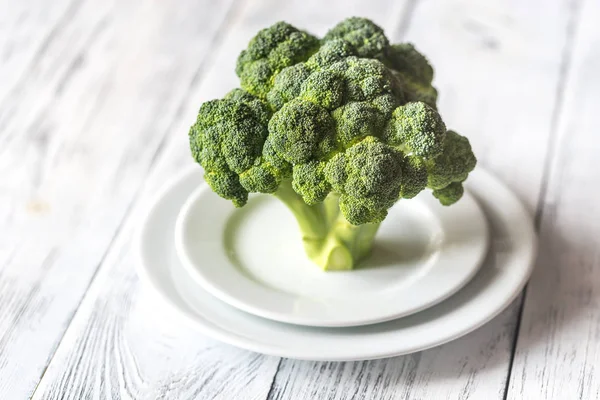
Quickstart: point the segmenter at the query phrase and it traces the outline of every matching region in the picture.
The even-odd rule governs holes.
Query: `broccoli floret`
[[[392,69],[396,72],[405,76],[413,82],[425,85],[430,85],[433,80],[434,73],[433,69],[425,57],[415,49],[414,45],[407,43],[403,43],[401,44],[394,44],[388,47],[386,55]]]
[[[344,40],[338,39],[333,39],[323,43],[318,52],[311,56],[306,63],[306,66],[310,69],[320,69],[328,67],[335,63],[343,60],[351,56],[356,56],[357,54],[353,47],[349,43]]]
[[[241,185],[247,192],[266,193],[274,193],[279,186],[281,179],[279,171],[268,164],[266,163],[253,166],[239,175],[239,181]]]
[[[403,175],[400,190],[400,198],[410,199],[419,194],[427,185],[428,178],[426,166],[424,160],[415,156],[405,156],[401,167]]]
[[[390,44],[382,29],[371,21],[365,18],[356,17],[352,17],[343,21],[330,30],[323,39],[324,42],[336,39],[341,39],[349,43],[356,50],[358,57],[371,58],[381,55]]]
[[[427,104],[431,107],[436,108],[437,90],[432,86],[433,74],[433,69],[425,57],[416,50],[412,44],[406,43],[401,44],[395,44],[388,47],[385,56],[384,61],[392,70],[394,74],[399,81],[408,101],[421,101]]]
[[[365,18],[349,18],[330,30],[321,40],[282,21],[260,31],[239,56],[236,69],[242,88],[232,90],[222,99],[205,102],[200,109],[196,123],[188,130],[192,157],[204,167],[207,182],[216,193],[240,207],[246,203],[249,193],[271,193],[283,201],[295,215],[302,233],[307,255],[324,269],[350,269],[368,255],[380,223],[386,218],[389,208],[402,198],[411,199],[428,186],[443,205],[452,204],[462,196],[462,183],[477,163],[467,139],[447,129],[435,105],[437,93],[432,86],[433,70],[425,58],[410,44],[389,44],[381,28]]]
[[[305,65],[301,63],[283,69],[275,78],[273,86],[267,95],[267,99],[274,110],[278,110],[285,104],[299,95],[304,81],[310,76],[310,71]]]
[[[237,60],[236,72],[240,79],[242,88],[251,94],[261,98],[265,98],[272,85],[272,78],[284,68],[308,59],[319,47],[319,39],[284,22],[279,22],[270,27],[262,30],[250,41],[247,49],[242,51]]]
[[[370,102],[351,102],[335,110],[333,115],[336,125],[337,139],[344,147],[348,147],[357,141],[368,136],[378,136],[386,122],[385,116]]]
[[[233,201],[236,206],[242,206],[247,202],[248,192],[240,183],[239,174],[253,166],[263,151],[263,145],[268,134],[265,122],[268,118],[269,114],[268,108],[258,100],[236,90],[220,100],[214,100],[204,103],[200,109],[197,120],[190,130],[190,145],[195,160],[203,166],[206,172],[206,181],[216,193],[225,198]]]
[[[323,202],[331,190],[331,186],[325,178],[324,168],[325,170],[326,162],[315,161],[311,161],[307,163],[294,165],[293,172],[292,186],[295,192],[299,194],[307,205],[314,205]]]
[[[422,102],[411,102],[395,109],[393,113],[393,117],[387,131],[387,139],[390,143],[403,146],[414,155],[429,158],[436,156],[442,151],[442,145],[445,136],[446,128],[439,114],[433,108]]]
[[[315,158],[319,158],[323,155],[320,147],[325,137],[332,134],[335,122],[326,110],[311,102],[301,99],[295,99],[285,105],[277,112],[273,116],[269,124],[269,134],[273,148],[283,159],[292,164],[298,164],[307,162]]]
[[[461,182],[465,180],[470,172],[475,168],[477,162],[468,139],[453,131],[448,131],[446,134],[441,154],[434,158],[426,161],[428,176],[428,187],[435,190],[444,188],[454,182]]]
[[[237,207],[241,207],[246,204],[248,197],[248,192],[240,183],[238,175],[230,171],[225,170],[222,172],[217,172],[207,171],[204,176],[205,179],[215,193],[224,198],[232,201],[233,204]]]
[[[462,196],[464,192],[463,186],[461,182],[454,182],[443,188],[434,190],[433,195],[439,200],[442,205],[448,206],[453,204],[457,202]]]
[[[325,177],[334,189],[340,196],[340,207],[343,214],[349,222],[356,225],[381,222],[387,216],[387,209],[397,201],[401,185],[403,156],[401,152],[373,137],[368,137],[341,153],[336,154],[327,164],[325,168]]]

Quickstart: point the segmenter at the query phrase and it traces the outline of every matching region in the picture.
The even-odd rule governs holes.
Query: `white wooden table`
[[[442,399],[600,399],[600,92],[600,0],[394,0],[171,0],[0,0],[0,399]],[[131,240],[141,209],[164,182],[191,162],[185,136],[201,102],[219,96],[238,83],[232,69],[238,53],[257,30],[281,19],[319,34],[350,14],[370,17],[383,26],[393,41],[411,40],[434,62],[441,112],[450,126],[469,136],[481,163],[509,184],[534,213],[542,244],[536,270],[524,294],[496,319],[464,338],[421,353],[378,361],[343,363],[302,362],[259,355],[217,343],[194,332],[164,310],[140,283],[135,273]]]

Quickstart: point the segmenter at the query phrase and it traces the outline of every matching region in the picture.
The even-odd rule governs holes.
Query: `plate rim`
[[[144,260],[143,247],[143,239],[147,220],[173,188],[187,179],[191,179],[192,175],[197,174],[197,181],[202,183],[201,168],[195,166],[184,170],[164,186],[153,198],[150,204],[142,215],[142,222],[135,231],[134,244],[137,261],[135,265],[140,280],[144,282],[169,310],[180,316],[187,325],[205,335],[224,343],[248,350],[268,355],[302,360],[323,361],[354,361],[378,359],[403,355],[432,348],[447,343],[465,335],[481,327],[497,316],[504,310],[516,299],[523,289],[532,273],[537,252],[538,239],[530,212],[515,194],[500,180],[480,167],[474,171],[485,179],[491,179],[511,196],[524,216],[527,216],[527,228],[526,237],[530,240],[527,249],[527,257],[522,260],[523,269],[519,280],[515,283],[509,295],[503,297],[503,301],[499,301],[491,312],[474,323],[456,330],[453,334],[436,339],[431,339],[420,344],[380,351],[360,352],[352,351],[345,355],[331,356],[320,354],[307,354],[293,349],[269,345],[255,341],[234,332],[221,330],[215,323],[208,321],[192,309],[178,293],[178,300],[172,298],[158,279],[149,270]]]

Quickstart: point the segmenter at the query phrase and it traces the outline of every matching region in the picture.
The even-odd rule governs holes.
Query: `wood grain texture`
[[[600,207],[597,194],[600,177],[598,158],[600,144],[597,119],[600,100],[600,81],[597,76],[600,66],[600,2],[593,0],[585,0],[580,7],[580,18],[573,23],[574,44],[572,48],[572,62],[568,69],[568,78],[565,86],[564,101],[558,125],[556,156],[552,165],[547,195],[543,199],[540,257],[527,291],[521,326],[509,388],[509,399],[600,399],[600,252],[599,248],[600,228]]]
[[[15,2],[5,0],[0,3],[0,62],[0,99],[4,104],[0,111],[0,115],[5,115],[10,109],[8,99],[20,90],[37,68],[39,63],[47,54],[55,39],[59,36],[61,31],[73,17],[83,1],[77,0],[58,0],[51,2],[43,0],[30,0]]]
[[[443,1],[423,0],[415,4],[414,13],[407,26],[397,30],[429,57],[436,69],[436,83],[440,93],[440,110],[449,127],[457,130],[470,138],[481,164],[495,172],[513,188],[534,214],[544,179],[544,167],[560,83],[563,55],[560,50],[566,43],[570,18],[573,12],[565,1],[510,2]],[[324,399],[504,399],[519,307],[518,299],[504,312],[488,324],[463,338],[436,348],[404,357],[361,363],[312,363],[283,360],[271,394],[272,399],[304,398]]]
[[[135,261],[130,240],[135,224],[129,223],[105,262],[112,267],[99,273],[97,281],[103,283],[93,285],[82,305],[85,318],[76,317],[36,392],[33,399],[70,399],[75,400],[91,398],[110,399],[266,399],[279,359],[225,346],[203,337],[187,327],[149,293],[141,291],[132,265]],[[168,178],[169,174],[157,174],[154,183],[159,183]]]
[[[401,357],[363,362],[327,363],[294,361],[283,359],[269,399],[320,399],[324,400],[343,399],[365,400],[376,399],[380,400],[403,399],[502,399],[504,383],[499,381],[507,372],[506,342],[510,342],[512,332],[510,318],[514,313],[511,307],[504,314],[473,333],[451,343],[425,351]]]
[[[0,103],[0,293],[0,398],[21,399],[32,393],[91,281],[142,182],[182,104],[186,104],[190,86],[202,71],[204,59],[232,2],[190,1],[182,0],[175,4],[139,1],[109,1],[95,2],[82,0],[71,2],[13,2],[2,10],[3,18],[10,14],[12,23],[5,25],[17,35],[3,39],[2,48],[7,58],[1,65],[3,81]]]

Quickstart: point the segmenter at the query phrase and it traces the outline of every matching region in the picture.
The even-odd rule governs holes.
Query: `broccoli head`
[[[410,44],[390,44],[381,28],[366,18],[349,18],[331,29],[321,40],[284,22],[280,22],[260,31],[238,57],[236,71],[240,79],[241,89],[234,89],[223,98],[204,103],[188,135],[193,158],[204,168],[206,180],[215,192],[239,208],[246,203],[249,193],[272,193],[286,203],[297,217],[309,256],[326,269],[349,269],[367,254],[378,226],[385,218],[389,208],[402,198],[411,199],[428,187],[443,205],[457,202],[463,192],[462,183],[477,163],[467,138],[447,129],[436,107],[437,91],[432,87],[433,70],[427,60]]]

